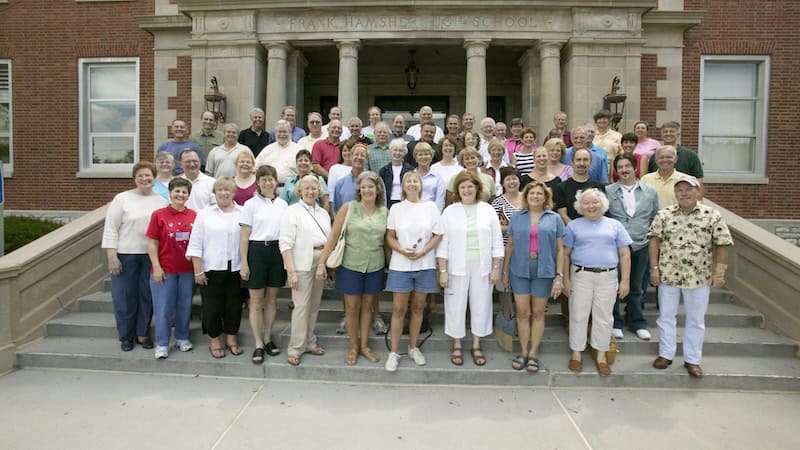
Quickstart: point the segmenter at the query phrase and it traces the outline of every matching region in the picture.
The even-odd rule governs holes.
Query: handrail
[[[107,206],[103,206],[82,216],[58,229],[0,258],[0,371],[11,369],[15,362],[15,353],[18,346],[43,335],[48,321],[68,310],[80,296],[98,289],[107,274],[106,263],[100,244]]]

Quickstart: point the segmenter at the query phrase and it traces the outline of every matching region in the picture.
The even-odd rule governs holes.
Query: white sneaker
[[[337,335],[338,334],[342,334],[343,335],[347,333],[346,321],[346,317],[343,315],[338,327],[336,330]]]
[[[155,349],[155,358],[158,359],[166,359],[168,356],[168,347],[162,346],[157,346]]]
[[[178,347],[181,352],[187,352],[192,350],[193,349],[193,345],[191,341],[187,340],[177,340],[176,343]]]
[[[408,355],[410,359],[412,359],[417,366],[422,366],[426,365],[426,360],[420,349],[416,347],[408,350]]]
[[[613,328],[612,331],[612,336],[616,338],[617,339],[623,339],[624,336],[623,331],[624,330],[620,329]]]
[[[637,331],[636,329],[636,334],[639,339],[647,341],[651,340],[651,335],[647,329],[638,329]]]
[[[393,372],[397,371],[399,363],[399,359],[400,357],[398,353],[394,352],[390,352],[387,358],[385,365],[385,370],[388,372]]]

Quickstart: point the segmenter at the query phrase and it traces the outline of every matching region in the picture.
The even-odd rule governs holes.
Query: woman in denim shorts
[[[435,203],[421,199],[422,191],[422,181],[418,172],[408,172],[402,179],[402,201],[394,205],[388,214],[386,241],[392,251],[386,290],[393,292],[393,309],[391,325],[391,351],[385,364],[386,371],[392,372],[396,371],[399,363],[398,349],[409,299],[411,299],[411,317],[409,325],[409,337],[408,354],[417,366],[426,365],[426,360],[417,346],[417,339],[422,321],[427,294],[437,292],[436,259],[433,251],[441,240],[441,232],[438,228],[440,215]]]
[[[337,214],[328,240],[320,257],[316,275],[318,279],[324,279],[327,275],[325,262],[337,243],[339,235],[347,219],[345,235],[345,247],[341,264],[336,273],[336,290],[343,294],[345,302],[346,327],[350,343],[350,348],[345,357],[345,363],[352,366],[356,364],[359,355],[363,356],[371,362],[377,362],[381,359],[368,345],[369,333],[373,315],[373,301],[384,288],[384,278],[385,256],[384,249],[387,215],[388,211],[385,205],[384,183],[375,172],[367,171],[361,173],[355,181],[355,199],[341,206]],[[354,147],[354,154],[361,151],[364,145],[358,144]]]

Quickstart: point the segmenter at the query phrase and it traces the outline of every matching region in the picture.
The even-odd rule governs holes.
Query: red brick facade
[[[78,94],[79,58],[94,57],[138,57],[140,66],[140,152],[143,159],[152,159],[153,137],[152,125],[153,109],[153,37],[137,25],[135,17],[154,15],[154,0],[139,0],[127,2],[80,3],[73,0],[12,0],[0,7],[0,59],[12,59],[13,133],[14,176],[6,179],[6,209],[91,210],[110,200],[115,193],[133,186],[131,179],[101,179],[76,177],[79,167],[79,101]]]
[[[800,16],[800,2],[793,0],[685,0],[686,10],[706,10],[702,23],[685,33],[683,61],[682,144],[697,149],[698,139],[699,90],[700,60],[702,55],[770,55],[769,106],[767,137],[767,167],[768,185],[715,184],[707,185],[707,194],[709,198],[743,216],[750,218],[800,219],[799,197],[800,186],[794,178],[800,171],[800,163],[797,156],[797,106],[800,102],[799,78],[796,63],[800,58],[800,32],[797,27]]]
[[[657,66],[657,55],[653,54],[641,54],[641,60],[640,79],[641,93],[640,120],[646,121],[649,125],[648,135],[656,138],[659,134],[659,129],[656,120],[656,111],[666,109],[666,99],[663,97],[657,97],[656,86],[658,80],[667,80],[666,68]]]

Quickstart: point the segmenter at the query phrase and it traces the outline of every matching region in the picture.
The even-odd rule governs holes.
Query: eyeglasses
[[[310,121],[307,123],[312,124],[321,124],[321,121]]]

